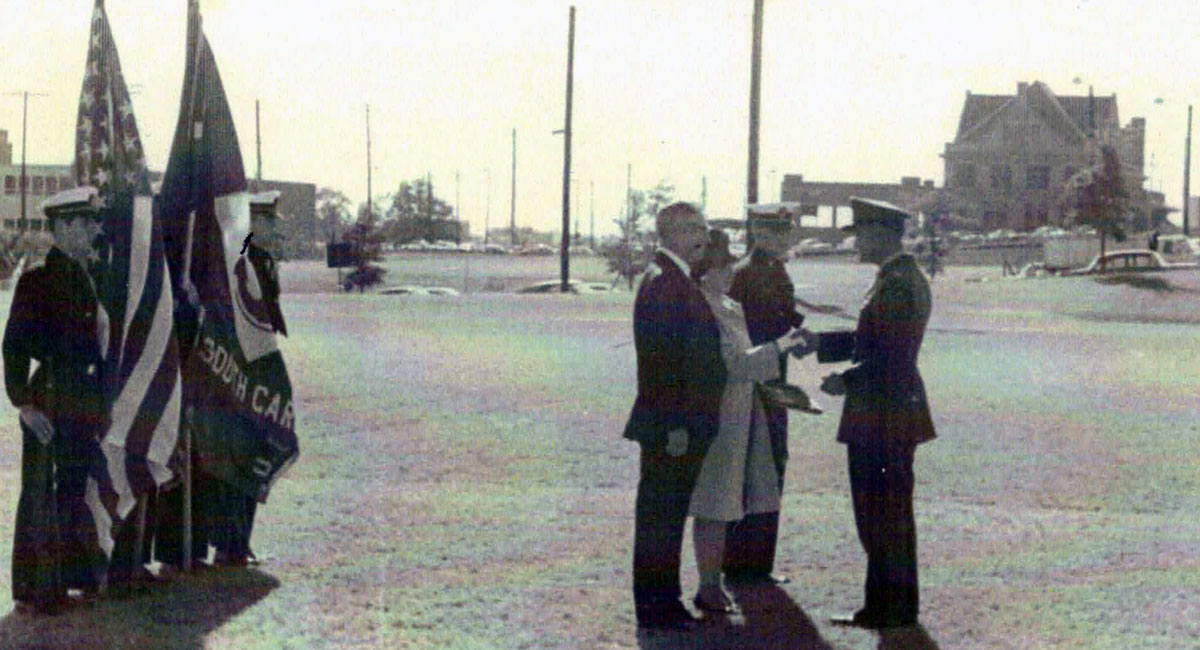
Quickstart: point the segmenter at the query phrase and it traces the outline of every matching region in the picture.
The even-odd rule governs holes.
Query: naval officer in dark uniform
[[[288,335],[279,303],[280,289],[276,262],[269,249],[278,246],[280,239],[277,232],[277,204],[280,194],[277,190],[252,195],[250,199],[251,219],[251,236],[245,247],[245,255],[254,271],[268,323],[277,334]],[[216,549],[214,563],[221,566],[244,566],[258,563],[258,559],[249,546],[257,508],[257,498],[227,483],[220,483],[219,489],[222,494],[217,512],[213,516],[212,542]]]
[[[848,227],[856,236],[861,261],[877,264],[880,268],[854,331],[824,333],[811,337],[820,363],[852,360],[850,369],[826,377],[821,389],[832,395],[846,395],[837,440],[847,445],[850,484],[858,534],[868,560],[864,607],[852,615],[834,617],[833,622],[875,628],[915,625],[919,611],[916,533],[912,501],[914,482],[913,467],[915,447],[936,437],[917,359],[931,310],[930,286],[912,256],[902,251],[901,238],[908,213],[882,200],[851,199],[855,224]]]
[[[784,266],[792,225],[791,216],[785,211],[763,213],[750,210],[749,226],[753,244],[750,254],[736,264],[729,296],[742,305],[751,344],[758,346],[777,339],[793,329],[802,327],[804,316],[797,311],[793,284]],[[747,515],[742,521],[731,523],[728,531],[723,569],[729,581],[785,583],[787,578],[774,572],[780,512]],[[773,457],[781,491],[788,454],[788,418],[787,409],[763,398]],[[786,382],[787,355],[780,355],[780,382]]]
[[[85,187],[54,197],[44,209],[54,235],[54,244],[41,265],[26,271],[18,280],[3,340],[4,375],[8,398],[19,411],[23,439],[21,491],[14,530],[12,592],[17,605],[41,613],[55,613],[66,603],[68,587],[93,592],[98,588],[94,546],[88,539],[96,533],[84,498],[89,468],[106,425],[107,414],[100,377],[103,351],[107,346],[108,322],[86,267],[96,257],[95,240],[101,234],[100,214],[95,189]],[[33,360],[39,362],[36,371],[30,372]]]

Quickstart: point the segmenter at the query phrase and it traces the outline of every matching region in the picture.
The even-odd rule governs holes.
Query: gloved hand
[[[677,429],[672,431],[668,432],[668,441],[666,447],[667,454],[674,457],[682,456],[686,453],[688,445],[688,435],[686,429]]]

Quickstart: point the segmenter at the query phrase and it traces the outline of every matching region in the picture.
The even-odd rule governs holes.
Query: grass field
[[[945,648],[1193,648],[1200,637],[1200,377],[1199,276],[1174,274],[1113,283],[1077,278],[1004,281],[996,270],[955,268],[934,282],[934,317],[920,358],[940,438],[918,450],[916,501],[922,588],[922,628],[884,635],[828,626],[827,617],[858,606],[865,566],[850,510],[844,449],[833,441],[841,400],[825,397],[826,416],[793,416],[778,568],[794,578],[782,589],[737,591],[744,614],[688,634],[637,635],[629,585],[637,448],[618,436],[634,397],[635,358],[631,342],[632,293],[524,296],[482,290],[489,277],[508,288],[557,276],[558,259],[470,256],[446,256],[389,257],[387,283],[449,286],[470,292],[457,298],[335,294],[336,272],[307,262],[283,265],[284,310],[292,336],[281,341],[295,389],[302,456],[260,512],[253,547],[272,559],[253,572],[211,572],[175,581],[135,600],[103,602],[47,620],[11,613],[7,565],[0,578],[0,648]],[[852,264],[794,264],[789,267],[805,300],[856,311],[874,271]],[[19,482],[19,436],[14,409],[0,407],[9,434],[0,437],[0,558],[8,558]],[[792,380],[812,391],[831,369],[793,360]],[[594,258],[572,270],[583,280],[608,279]],[[685,595],[695,592],[696,578],[688,539],[684,561]],[[812,316],[812,330],[849,326],[844,317]],[[10,294],[0,296],[4,319]]]

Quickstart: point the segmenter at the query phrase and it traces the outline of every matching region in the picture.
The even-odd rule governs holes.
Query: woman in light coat
[[[697,566],[700,574],[700,589],[693,602],[701,610],[727,613],[733,610],[732,600],[721,585],[721,571],[727,523],[742,520],[746,514],[777,512],[780,507],[779,481],[773,460],[767,421],[754,384],[779,378],[781,355],[804,344],[802,330],[794,329],[777,340],[758,346],[752,346],[741,306],[726,295],[732,281],[734,257],[729,253],[729,238],[722,230],[713,229],[704,258],[693,268],[693,274],[716,318],[720,332],[722,354],[728,373],[720,404],[719,432],[707,451],[692,496],[689,513],[694,518],[693,533]]]

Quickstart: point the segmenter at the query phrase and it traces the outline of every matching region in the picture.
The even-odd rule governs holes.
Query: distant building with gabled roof
[[[1141,188],[1144,180],[1145,118],[1135,117],[1123,128],[1120,123],[1116,96],[1058,96],[1043,82],[1019,83],[1015,95],[980,95],[967,92],[954,141],[944,145],[945,186],[956,212],[980,223],[985,229],[1008,228],[1028,231],[1049,223],[1063,223],[1069,206],[1064,205],[1065,183],[1082,168],[1100,163],[1100,149],[1108,144],[1115,148],[1125,177],[1132,186]],[[1154,211],[1145,198],[1137,211],[1147,226]]]

